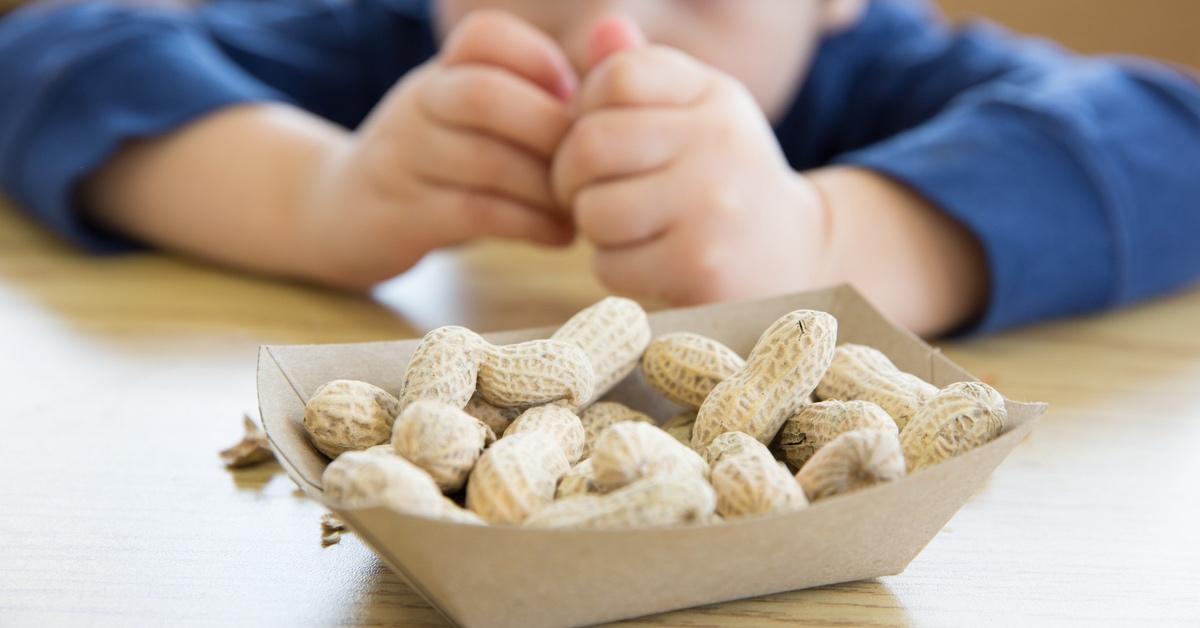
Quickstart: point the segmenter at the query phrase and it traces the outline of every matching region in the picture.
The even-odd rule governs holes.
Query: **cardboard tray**
[[[825,500],[800,511],[731,522],[717,526],[627,530],[548,530],[460,525],[400,514],[381,508],[333,511],[400,576],[449,620],[463,626],[554,626],[588,624],[772,593],[900,573],[1028,433],[1046,405],[1006,401],[1010,422],[1005,433],[985,446],[892,483]],[[301,423],[305,401],[325,381],[340,378],[363,380],[396,392],[417,340],[360,344],[312,346],[265,346],[260,349],[258,373],[260,412],[270,441],[287,473],[313,498],[324,503],[320,479],[327,460],[307,442]],[[827,310],[839,319],[839,342],[864,343],[881,349],[901,368],[940,386],[974,378],[934,349],[886,319],[849,286],[756,301],[656,312],[649,317],[655,335],[684,329],[712,336],[745,356],[764,329],[780,316],[795,309]],[[679,409],[649,390],[637,371],[609,395],[664,420]],[[496,344],[549,336],[552,327],[484,335]]]

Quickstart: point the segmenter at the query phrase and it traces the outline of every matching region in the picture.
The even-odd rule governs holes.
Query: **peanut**
[[[945,387],[926,403],[901,432],[900,438],[909,473],[933,465],[984,444],[999,435],[1005,427],[1007,415],[1004,399],[995,389],[981,382],[958,382]]]
[[[715,386],[745,368],[746,362],[735,352],[719,342],[701,335],[688,332],[675,332],[661,336],[650,343],[642,357],[641,367],[646,382],[670,401],[693,410],[698,409]]]
[[[467,484],[466,505],[488,523],[518,524],[553,500],[559,479],[569,471],[570,466],[559,443],[548,433],[538,430],[503,437],[484,452],[471,473]]]
[[[386,391],[368,383],[351,380],[334,380],[319,387],[307,402],[303,418],[303,425],[310,440],[316,448],[332,459],[345,451],[360,450],[386,442],[390,436],[393,422],[399,408],[399,401]]]
[[[726,457],[740,455],[756,451],[762,444],[753,437],[741,432],[727,432],[714,439],[702,453],[704,459],[710,468]]]
[[[477,375],[486,350],[490,345],[475,332],[459,326],[447,326],[432,330],[424,336],[414,352],[406,370],[400,398],[400,410],[418,400],[435,400],[460,409],[468,403],[475,391]]]
[[[715,505],[713,489],[700,476],[683,474],[665,474],[646,477],[605,495],[578,495],[557,501],[534,514],[524,524],[529,527],[618,528],[629,528],[703,523],[711,521]]]
[[[937,393],[937,387],[897,368],[885,354],[871,347],[853,344],[843,344],[837,348],[832,363],[815,391],[819,399],[862,400],[877,404],[890,414],[901,431],[926,401]]]
[[[818,450],[795,476],[810,501],[815,501],[840,494],[848,493],[881,483],[898,479],[905,475],[905,463],[898,436],[893,430],[861,429],[842,433]]]
[[[484,423],[497,435],[502,435],[508,427],[522,412],[522,408],[499,408],[485,401],[475,394],[464,407],[464,411]]]
[[[751,352],[745,368],[717,385],[708,396],[699,410],[693,433],[693,449],[701,450],[722,433],[733,431],[745,432],[765,444],[773,439],[785,420],[794,414],[805,404],[832,360],[837,335],[837,320],[827,313],[809,310],[798,310],[781,317],[764,332]]]
[[[635,301],[618,297],[608,297],[574,315],[552,335],[552,339],[574,343],[580,347],[589,358],[595,378],[591,394],[579,404],[586,405],[602,396],[634,370],[652,335],[646,313]]]
[[[696,415],[695,411],[689,411],[674,416],[660,427],[681,443],[690,448]]]
[[[451,493],[462,488],[471,470],[487,445],[495,440],[495,435],[486,425],[458,408],[431,400],[422,400],[410,404],[397,419],[393,427],[391,441],[394,451],[428,473],[443,492]]]
[[[611,426],[601,433],[594,446],[592,456],[596,487],[602,492],[609,492],[631,483],[640,478],[660,474],[671,474],[680,473],[707,477],[708,466],[700,456],[655,426],[638,422],[622,422]]]
[[[766,446],[750,436],[740,433],[727,433],[715,439],[710,449],[711,481],[717,497],[716,513],[723,517],[732,518],[795,510],[805,507],[808,503],[802,488],[783,464],[775,460]]]
[[[597,492],[593,483],[594,473],[592,462],[590,458],[578,463],[561,479],[556,490],[555,499],[561,499],[578,495],[582,495]]]
[[[777,440],[787,462],[795,469],[799,469],[822,447],[844,432],[860,429],[878,429],[888,431],[898,435],[899,431],[893,418],[879,406],[870,402],[858,400],[848,401],[829,400],[804,406],[797,414],[786,421],[780,431]]]
[[[504,436],[533,431],[541,431],[552,436],[562,449],[568,463],[574,464],[582,458],[585,445],[585,430],[580,418],[570,410],[559,405],[544,405],[531,408],[522,413],[505,431]]]
[[[339,508],[365,508],[381,506],[403,513],[463,523],[482,524],[482,520],[474,514],[461,508],[443,495],[430,476],[402,457],[384,452],[348,452],[339,456],[325,468],[323,479],[325,496]]]
[[[492,405],[503,408],[527,407],[565,400],[573,407],[578,407],[591,397],[594,381],[594,374],[590,360],[585,352],[575,343],[558,340],[535,340],[506,346],[487,346],[478,373],[477,385],[480,397]]]
[[[604,430],[616,423],[627,421],[631,421],[647,423],[654,425],[655,421],[647,415],[618,402],[602,401],[593,404],[582,412],[580,416],[586,435],[582,456],[586,457],[590,456],[595,441]]]

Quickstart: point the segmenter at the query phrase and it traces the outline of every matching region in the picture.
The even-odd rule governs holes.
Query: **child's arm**
[[[349,43],[373,50],[380,41],[340,41],[349,20],[363,20],[364,5],[324,23],[286,4],[238,5],[245,13],[218,16],[92,5],[39,13],[32,9],[0,22],[0,50],[23,58],[21,65],[10,60],[0,79],[23,97],[0,106],[0,170],[14,199],[84,243],[105,243],[95,224],[113,232],[235,266],[360,288],[405,270],[428,250],[483,236],[522,238],[552,244],[569,239],[569,231],[552,215],[547,162],[568,122],[564,100],[573,80],[560,51],[542,34],[508,17],[486,13],[462,23],[440,56],[407,75],[354,134],[298,108],[292,102],[350,123],[383,80],[346,50]],[[279,33],[255,21],[278,24],[254,11],[299,11]],[[304,54],[304,46],[331,38],[329,56]],[[77,36],[63,49],[50,41],[65,30]],[[372,36],[387,41],[394,30],[385,26]],[[297,36],[296,45],[261,38]],[[238,43],[248,32],[262,36]],[[286,31],[307,23],[304,33]]]
[[[1191,243],[1190,234],[1200,233],[1200,212],[1195,211],[1200,183],[1193,164],[1200,162],[1200,83],[1183,72],[1144,60],[1080,57],[1040,41],[1016,37],[984,23],[953,30],[927,4],[876,0],[859,26],[826,42],[791,117],[780,126],[781,141],[799,169],[831,163],[872,171],[909,189],[969,230],[982,244],[990,285],[986,306],[972,330],[991,331],[1026,323],[1122,306],[1196,282],[1200,275],[1200,249]]]

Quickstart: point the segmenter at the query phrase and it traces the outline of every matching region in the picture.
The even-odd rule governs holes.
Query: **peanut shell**
[[[643,422],[654,425],[655,421],[647,415],[618,402],[602,401],[593,404],[584,410],[580,415],[586,436],[582,456],[589,457],[595,441],[604,430],[616,423],[627,421]]]
[[[428,473],[443,492],[451,493],[462,488],[471,470],[487,445],[496,439],[490,428],[458,408],[437,401],[423,400],[410,404],[397,419],[393,427],[391,442],[394,451]]]
[[[726,433],[714,441],[714,445],[721,443],[724,438],[733,434],[742,436],[734,447],[725,448],[715,460],[711,470],[710,479],[717,496],[716,513],[727,519],[802,509],[809,503],[800,485],[783,464],[775,460],[766,446],[749,436],[738,433]]]
[[[646,312],[635,302],[629,299],[617,297],[608,297],[577,313],[552,335],[552,339],[574,343],[581,348],[590,360],[595,377],[592,392],[581,404],[586,405],[601,397],[634,370],[642,353],[650,341],[651,332]]]
[[[366,508],[382,506],[402,513],[462,523],[482,524],[482,520],[443,496],[431,477],[415,465],[397,455],[362,452],[348,452],[341,455],[326,467],[322,480],[325,496],[341,508]]]
[[[864,345],[844,344],[837,348],[833,360],[816,390],[817,397],[823,400],[860,400],[875,403],[890,414],[901,431],[926,401],[938,393],[937,387],[897,368],[886,355],[876,349]]]
[[[681,443],[690,448],[691,448],[692,438],[696,415],[695,411],[689,411],[674,416],[660,427]]]
[[[517,524],[553,500],[559,479],[569,471],[570,467],[559,443],[550,434],[536,430],[502,437],[484,452],[472,471],[467,484],[466,505],[488,523]]]
[[[592,456],[596,487],[602,492],[612,491],[642,478],[654,475],[679,473],[707,477],[708,467],[700,455],[681,444],[664,431],[652,425],[639,422],[623,422],[612,425],[602,433],[594,445]]]
[[[400,398],[400,411],[411,403],[421,400],[433,400],[461,409],[466,405],[476,390],[476,381],[480,366],[489,345],[481,336],[466,328],[455,326],[447,326],[432,330],[424,336],[415,350],[406,370]]]
[[[900,434],[895,422],[889,414],[876,404],[860,400],[846,401],[828,400],[804,406],[796,415],[787,420],[781,429],[776,442],[789,465],[799,470],[819,449],[842,433],[859,429],[878,429]]]
[[[712,488],[700,476],[683,474],[667,474],[646,477],[605,495],[578,495],[560,500],[542,509],[526,520],[525,525],[532,527],[619,529],[705,523],[711,521],[716,501]]]
[[[390,436],[394,418],[399,409],[399,401],[386,391],[368,383],[351,380],[334,380],[319,387],[306,404],[303,423],[307,435],[316,448],[332,459],[344,452],[363,449],[386,442]]]
[[[503,408],[527,407],[565,400],[573,407],[577,407],[590,398],[594,383],[594,374],[590,360],[585,352],[576,344],[559,340],[535,340],[511,345],[487,348],[478,373],[477,387],[481,398],[491,404]]]
[[[735,352],[718,341],[698,334],[687,332],[675,332],[658,337],[647,347],[641,361],[642,372],[647,383],[670,401],[694,410],[699,408],[715,386],[745,368],[747,362]]]
[[[995,389],[981,382],[958,382],[945,387],[926,403],[901,432],[900,440],[910,473],[936,464],[986,443],[1000,434],[1005,429],[1007,414],[1004,399]]]
[[[484,400],[476,393],[468,402],[463,410],[489,427],[495,435],[499,436],[503,434],[508,427],[522,412],[524,408],[500,408],[491,404]]]
[[[745,368],[717,385],[699,408],[693,434],[693,448],[700,451],[719,435],[731,431],[745,432],[766,445],[773,439],[786,419],[793,415],[806,403],[833,358],[837,332],[837,320],[827,313],[810,310],[798,310],[781,317],[762,334],[750,354]]]
[[[897,480],[905,475],[905,462],[897,434],[893,430],[861,429],[842,433],[820,449],[805,464],[796,477],[810,501],[815,501],[836,495],[847,493],[885,482]]]
[[[560,446],[569,464],[575,464],[584,456],[585,432],[581,419],[570,410],[560,405],[544,405],[531,408],[522,413],[505,431],[505,436],[531,431],[541,431],[551,435]]]
[[[556,490],[555,500],[597,492],[594,485],[594,472],[592,462],[589,457],[575,465],[560,481]]]

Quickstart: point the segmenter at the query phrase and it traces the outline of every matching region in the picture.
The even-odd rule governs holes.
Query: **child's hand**
[[[553,172],[555,190],[561,203],[573,208],[577,231],[597,245],[596,272],[606,285],[619,292],[654,297],[681,304],[772,294],[824,281],[827,221],[821,200],[807,180],[789,167],[765,117],[749,93],[737,81],[675,50],[651,46],[618,52],[600,63],[585,79],[574,104],[577,120],[555,157]],[[619,28],[608,25],[597,29],[596,39],[621,39]],[[593,56],[602,56],[616,46],[593,40]]]
[[[488,11],[469,15],[450,36],[438,57],[405,77],[377,107],[343,151],[327,159],[315,177],[308,197],[309,241],[320,243],[311,271],[324,281],[342,286],[366,287],[406,270],[429,251],[486,236],[528,240],[551,245],[567,244],[574,234],[559,215],[549,179],[549,162],[571,123],[565,103],[575,89],[575,77],[564,54],[548,36],[505,13]]]

